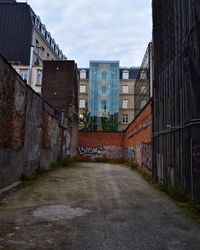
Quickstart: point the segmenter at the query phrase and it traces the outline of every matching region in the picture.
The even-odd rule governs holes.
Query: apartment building
[[[90,130],[101,130],[103,129],[102,125],[105,120],[109,118],[114,123],[113,130],[121,131],[125,129],[130,123],[133,119],[135,115],[134,104],[134,84],[138,74],[139,68],[133,67],[130,68],[126,67],[120,67],[118,61],[90,61],[90,68],[79,68],[80,75],[79,104],[79,111],[80,121],[84,118],[84,113],[87,109],[90,114],[91,118],[90,123]],[[80,129],[84,127],[84,125],[81,121],[80,124]]]
[[[41,21],[40,17],[36,15],[32,9],[27,3],[23,2],[17,2],[14,0],[5,1],[7,0],[0,0],[0,52],[13,66],[16,70],[21,76],[36,92],[40,93],[41,91],[43,60],[65,60],[67,59],[51,35],[49,31],[47,31],[46,27]]]

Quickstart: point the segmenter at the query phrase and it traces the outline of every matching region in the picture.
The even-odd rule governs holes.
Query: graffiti
[[[136,146],[135,151],[135,159],[138,165],[141,166],[142,166],[142,152],[141,154],[142,150],[142,143],[138,143]]]
[[[119,159],[123,157],[122,148],[119,146],[114,146],[108,145],[103,147],[104,150],[103,155],[107,157],[105,158],[112,159]]]
[[[91,160],[93,160],[97,158],[117,159],[119,159],[123,157],[123,152],[121,147],[120,146],[116,146],[106,145],[108,146],[98,147],[78,147],[78,149],[80,156],[90,156],[91,158]]]
[[[126,152],[126,159],[131,160],[135,159],[135,152],[133,148],[134,147],[129,147]]]
[[[79,153],[81,156],[88,155],[102,155],[103,153],[103,147],[78,147]]]
[[[135,148],[132,146],[127,148],[125,152],[123,150],[121,146],[112,145],[108,145],[100,147],[78,147],[78,149],[80,156],[89,156],[91,160],[93,160],[97,158],[118,159],[123,158],[124,154],[127,160],[135,160],[139,166],[146,168],[149,170],[152,170],[152,149],[151,144],[144,143],[142,142],[143,143],[138,143]]]
[[[143,165],[142,163],[143,167],[144,167],[150,170],[152,170],[152,149],[151,144],[142,143],[142,157]]]
[[[196,145],[194,146],[193,147],[193,154],[192,152],[194,160],[198,162],[200,162],[200,145]]]
[[[67,155],[70,155],[70,147],[71,137],[70,133],[66,130],[64,130],[63,141],[63,152],[66,152],[63,154]]]

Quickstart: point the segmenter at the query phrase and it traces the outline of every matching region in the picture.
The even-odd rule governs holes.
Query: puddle
[[[60,205],[50,205],[46,206],[43,206],[38,208],[34,211],[33,212],[33,216],[41,219],[49,221],[53,221],[65,219],[74,219],[74,218],[83,216],[91,212],[91,211],[87,209],[77,208],[71,208],[70,206]]]

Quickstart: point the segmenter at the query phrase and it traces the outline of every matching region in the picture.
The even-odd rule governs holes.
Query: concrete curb
[[[8,191],[13,188],[17,186],[22,182],[20,181],[14,183],[13,184],[6,187],[2,189],[0,189],[0,194],[4,192]]]

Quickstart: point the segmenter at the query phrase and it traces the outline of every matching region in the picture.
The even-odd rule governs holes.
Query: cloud
[[[147,46],[149,41],[151,41],[151,0],[109,0],[103,0],[99,1],[95,0],[76,0],[72,1],[66,0],[61,0],[57,1],[51,0],[29,0],[28,2],[36,14],[39,15],[42,21],[55,39],[59,46],[67,57],[76,61],[79,67],[85,67],[89,66],[89,60],[101,59],[108,60],[120,60],[120,64],[124,66],[136,66],[140,65]]]

